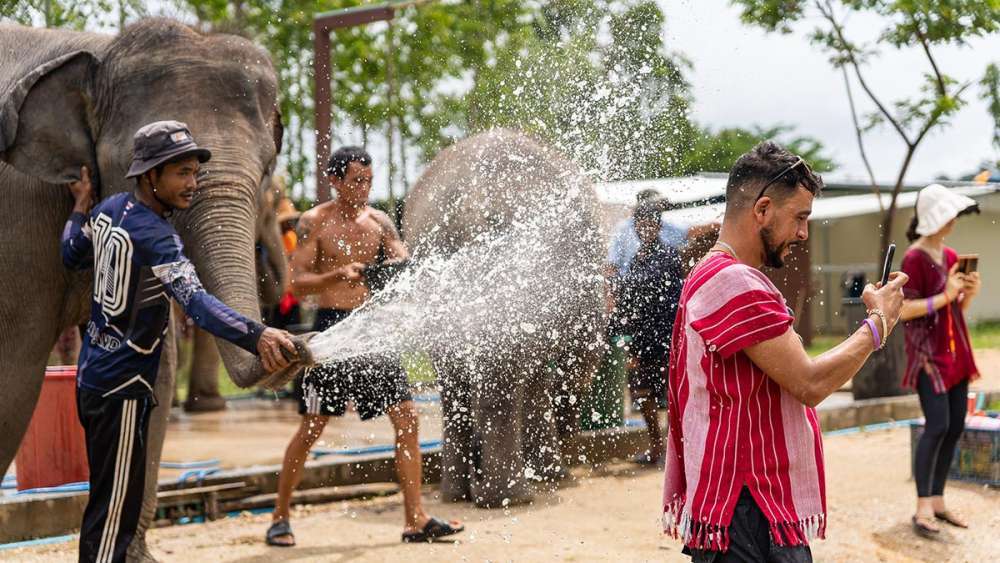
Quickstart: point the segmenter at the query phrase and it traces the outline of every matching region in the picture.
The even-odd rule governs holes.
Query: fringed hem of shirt
[[[680,539],[688,548],[723,552],[728,550],[730,540],[729,526],[695,521],[689,512],[684,509],[684,501],[680,499],[666,504],[664,508],[663,520],[664,532],[675,539]],[[826,521],[825,514],[820,513],[792,522],[784,522],[770,523],[771,538],[775,545],[786,546],[808,545],[814,539],[825,539]]]

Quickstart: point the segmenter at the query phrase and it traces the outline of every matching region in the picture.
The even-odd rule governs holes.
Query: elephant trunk
[[[257,275],[254,257],[254,207],[251,191],[230,186],[203,186],[192,208],[178,217],[179,229],[184,234],[189,254],[207,291],[244,316],[257,321],[261,319],[257,291]],[[217,339],[220,354],[231,379],[240,387],[250,387],[262,380],[265,374],[257,357],[223,339]]]

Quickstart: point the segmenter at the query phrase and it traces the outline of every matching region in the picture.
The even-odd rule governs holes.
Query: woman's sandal
[[[927,538],[932,538],[939,534],[940,530],[931,528],[922,522],[921,521],[923,519],[915,515],[912,518],[912,522],[915,533],[920,536]]]
[[[966,529],[969,527],[967,523],[957,518],[958,517],[947,510],[943,512],[935,512],[934,515],[936,519],[946,522],[951,525],[960,528]]]
[[[434,517],[430,518],[421,531],[415,532],[406,532],[402,534],[402,542],[407,543],[431,542],[436,539],[456,534],[465,530],[464,526],[454,527],[449,523]]]
[[[266,543],[271,546],[282,547],[291,547],[295,545],[295,538],[288,520],[280,520],[271,524],[266,533]],[[283,536],[288,536],[292,539],[290,543],[285,543],[277,541],[277,538]]]

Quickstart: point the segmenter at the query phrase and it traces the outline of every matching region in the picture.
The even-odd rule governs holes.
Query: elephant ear
[[[92,75],[98,62],[94,55],[85,51],[77,51],[46,62],[18,80],[8,92],[0,95],[0,158],[21,172],[52,183],[63,183],[78,179],[81,165],[87,165],[93,176],[97,169],[91,121],[92,107],[89,89]]]

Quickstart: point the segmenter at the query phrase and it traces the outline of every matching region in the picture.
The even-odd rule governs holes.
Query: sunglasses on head
[[[762,198],[767,188],[779,180],[798,166],[803,165],[810,174],[811,170],[808,165],[801,156],[798,156],[795,162],[782,170],[772,178],[762,187],[754,201],[754,204]]]

